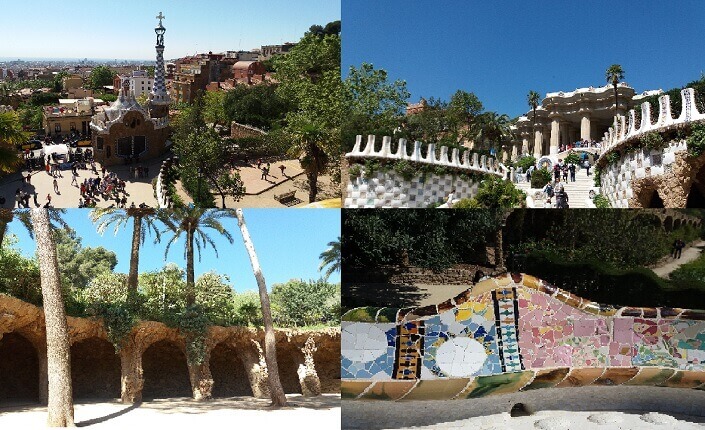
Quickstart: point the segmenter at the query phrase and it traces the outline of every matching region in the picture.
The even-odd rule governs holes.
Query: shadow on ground
[[[422,291],[416,286],[404,284],[347,282],[342,285],[342,305],[344,309],[348,309],[365,306],[382,307],[403,308],[417,306],[420,301],[429,295]]]

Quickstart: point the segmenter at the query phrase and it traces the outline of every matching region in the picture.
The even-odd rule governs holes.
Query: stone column
[[[536,131],[535,129],[534,146],[534,155],[532,156],[538,160],[543,154],[542,155],[543,138],[543,134],[541,130],[537,129]]]
[[[268,371],[261,346],[258,341],[253,339],[254,348],[242,348],[239,354],[251,385],[253,396],[257,398],[270,398],[270,394],[268,382]]]
[[[137,403],[141,401],[144,382],[142,364],[142,350],[138,348],[132,342],[122,347],[119,353],[121,364],[121,403]]]
[[[589,116],[590,115],[586,113],[582,115],[581,124],[581,132],[580,136],[581,140],[591,140],[591,121]]]
[[[560,141],[560,122],[557,118],[553,118],[551,124],[550,141],[550,145],[549,154],[553,155],[558,153],[559,149]]]
[[[518,155],[523,156],[529,153],[529,142],[527,137],[525,135],[522,139],[521,153]]]
[[[299,349],[304,355],[304,359],[303,363],[299,363],[297,372],[304,397],[311,397],[321,395],[321,387],[320,380],[315,369],[313,354],[317,349],[314,341],[312,337],[309,337],[305,343],[304,347]]]
[[[198,364],[189,364],[188,367],[190,381],[194,400],[203,401],[211,399],[212,395],[212,390],[214,382],[211,374],[209,365],[210,359],[210,351],[213,346],[208,346],[202,363]]]
[[[512,144],[511,161],[516,161],[518,157],[518,144]]]

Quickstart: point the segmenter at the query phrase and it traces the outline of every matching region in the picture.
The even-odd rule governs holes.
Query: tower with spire
[[[155,29],[156,37],[156,62],[154,74],[154,82],[152,90],[149,97],[149,107],[150,113],[153,118],[166,118],[168,115],[168,107],[170,100],[166,86],[164,56],[163,58],[164,48],[164,33],[167,31],[162,22],[165,17],[161,11],[156,18],[160,21]]]

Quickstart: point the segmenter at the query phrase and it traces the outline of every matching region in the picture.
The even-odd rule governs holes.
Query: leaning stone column
[[[559,153],[560,137],[560,123],[557,118],[553,118],[551,123],[550,146],[549,154],[553,155]]]
[[[141,402],[144,383],[142,364],[142,350],[136,346],[133,342],[129,342],[120,349],[119,353],[121,364],[121,402],[126,403],[136,403]]]
[[[529,153],[529,142],[527,137],[525,135],[522,140],[521,153],[518,155],[521,157]]]
[[[580,136],[581,140],[586,140],[590,141],[592,136],[591,131],[591,120],[589,114],[586,113],[582,115],[581,122],[581,132]]]
[[[254,398],[270,398],[270,394],[268,382],[268,372],[266,363],[260,343],[252,338],[252,342],[255,348],[244,348],[240,350],[240,356],[248,377]]]
[[[314,341],[312,337],[309,337],[305,343],[304,347],[300,349],[304,356],[304,361],[298,365],[298,369],[297,372],[302,390],[303,396],[308,397],[317,396],[321,394],[321,385],[320,380],[315,369],[313,354],[317,349]]]

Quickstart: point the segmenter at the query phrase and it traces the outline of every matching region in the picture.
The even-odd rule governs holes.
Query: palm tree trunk
[[[186,242],[187,272],[187,279],[186,288],[187,292],[186,301],[186,305],[189,306],[195,304],[195,287],[194,264],[194,252],[193,248],[194,232],[190,225],[187,231]]]
[[[265,279],[260,268],[257,255],[246,225],[242,209],[236,209],[236,214],[244,243],[250,259],[254,275],[257,281],[262,309],[263,321],[265,329],[265,359],[268,371],[268,379],[271,399],[274,406],[287,406],[287,401],[279,376],[276,354],[276,342],[271,313],[270,303],[266,285]]]
[[[139,252],[141,240],[142,217],[137,215],[133,216],[133,229],[131,253],[130,264],[130,269],[128,277],[128,300],[132,303],[132,299],[136,297],[137,294],[138,282]]]
[[[74,411],[72,399],[72,390],[70,360],[70,348],[67,323],[59,275],[55,244],[50,226],[49,213],[47,209],[32,209],[31,215],[34,232],[36,239],[46,326],[48,377],[48,427],[74,427]]]
[[[614,90],[615,102],[615,115],[614,113],[615,118],[617,117],[618,113],[618,98],[617,89],[617,85],[615,82],[613,85]]]
[[[311,171],[307,172],[307,177],[309,184],[309,203],[312,203],[316,201],[317,189],[318,170],[315,168]]]

